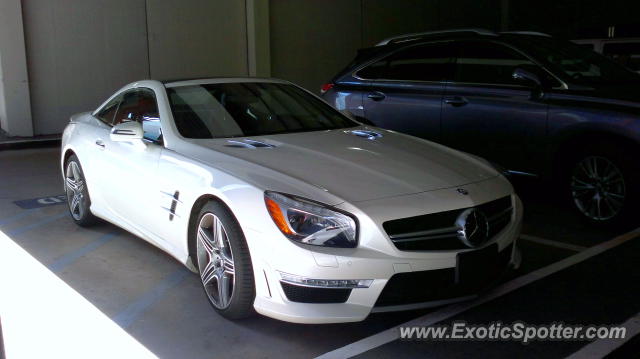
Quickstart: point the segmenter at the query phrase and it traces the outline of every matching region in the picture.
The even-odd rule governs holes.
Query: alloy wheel
[[[235,264],[233,258],[233,254],[226,231],[223,224],[217,216],[212,213],[205,213],[201,218],[197,230],[197,257],[198,267],[204,288],[210,300],[215,307],[219,309],[226,309],[230,304],[235,286]]]
[[[578,209],[586,216],[593,220],[600,221],[606,221],[616,216],[622,209],[625,201],[626,191],[624,177],[622,171],[613,163],[605,157],[597,156],[588,156],[578,162],[574,169],[570,186],[573,200]]]
[[[65,181],[67,201],[69,208],[71,214],[75,220],[81,220],[86,211],[84,197],[84,189],[85,183],[78,165],[76,161],[70,161],[67,166],[65,177]]]

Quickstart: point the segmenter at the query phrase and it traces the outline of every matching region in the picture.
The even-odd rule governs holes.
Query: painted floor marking
[[[0,226],[2,226],[13,222],[28,216],[32,214],[32,213],[36,211],[36,209],[28,209],[30,210],[25,210],[15,215],[7,217],[0,219]]]
[[[588,247],[557,241],[547,239],[525,234],[521,234],[519,238],[532,242],[549,246],[580,252],[588,248]]]
[[[60,257],[47,267],[48,269],[55,273],[58,273],[78,259],[102,246],[116,238],[118,232],[113,232],[111,233],[107,233],[101,236],[82,247],[68,253],[67,253]]]
[[[393,327],[371,336],[326,353],[317,357],[322,359],[337,358],[349,358],[399,339],[399,326],[429,326],[447,319],[506,294],[531,283],[602,253],[605,251],[620,245],[640,235],[640,227],[615,238],[592,247],[559,261],[509,281],[498,286],[475,300],[449,306],[397,326]]]
[[[626,328],[625,339],[598,339],[583,347],[581,349],[567,357],[569,359],[592,358],[602,358],[616,349],[620,347],[635,336],[640,334],[640,313],[638,313],[619,326]]]
[[[65,210],[64,212],[59,214],[48,216],[44,218],[34,222],[28,225],[5,232],[7,236],[12,236],[19,235],[32,229],[34,229],[62,218],[68,216],[68,214]]]
[[[114,323],[115,322],[123,328],[127,328],[146,310],[163,297],[166,292],[183,281],[190,272],[185,268],[179,268],[160,281],[155,287],[145,293],[136,300],[130,304],[113,318]]]
[[[63,195],[58,195],[29,199],[14,201],[13,203],[20,207],[24,209],[32,209],[50,206],[66,204],[66,195],[62,194]]]

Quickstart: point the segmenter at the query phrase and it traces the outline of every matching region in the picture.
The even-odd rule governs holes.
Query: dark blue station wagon
[[[640,195],[640,75],[588,49],[544,34],[531,32],[497,33],[485,30],[455,30],[406,35],[386,40],[371,48],[360,50],[356,58],[322,88],[322,97],[336,108],[348,112],[362,122],[420,137],[487,158],[505,168],[512,174],[534,175],[553,180],[553,184],[588,221],[603,224],[615,223],[623,219],[637,221]]]

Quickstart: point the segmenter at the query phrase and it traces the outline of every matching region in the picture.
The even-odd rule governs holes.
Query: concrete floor
[[[22,209],[13,202],[21,200],[54,197],[63,193],[58,166],[59,149],[0,151],[0,230],[23,248],[160,358],[240,357],[245,358],[316,357],[416,318],[426,316],[438,309],[372,315],[361,323],[326,325],[302,325],[286,323],[259,316],[237,322],[227,321],[216,314],[207,301],[196,276],[158,249],[110,224],[104,223],[92,228],[79,228],[67,215],[66,206],[51,199],[44,199],[52,205],[35,209]],[[628,243],[450,318],[481,323],[522,320],[531,323],[550,323],[554,321],[605,324],[620,323],[640,311],[640,279],[637,268],[640,250],[637,239]],[[524,237],[518,242],[524,254],[521,269],[505,277],[504,281],[531,273],[626,232],[631,228],[599,229],[585,227],[578,217],[549,197],[539,183],[517,181],[516,186],[525,204]],[[533,345],[498,342],[435,343],[392,341],[360,355],[364,357],[421,356],[461,356],[466,353],[484,357],[503,355],[563,357],[583,347],[588,342],[540,342]],[[637,338],[622,346],[617,353],[637,352],[639,343]]]

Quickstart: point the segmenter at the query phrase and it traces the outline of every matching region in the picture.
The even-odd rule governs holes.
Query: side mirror
[[[142,126],[139,122],[135,121],[127,121],[114,126],[111,131],[110,135],[110,139],[115,142],[134,142],[142,140],[144,132]]]
[[[540,77],[536,74],[530,71],[528,71],[522,68],[516,68],[512,74],[512,78],[525,83],[532,88],[531,97],[533,99],[540,99],[544,96],[543,85]]]
[[[516,68],[512,74],[512,78],[519,81],[525,82],[531,85],[535,85],[535,87],[541,87],[542,85],[541,81],[539,77],[539,76],[532,72],[526,70],[522,68]]]

